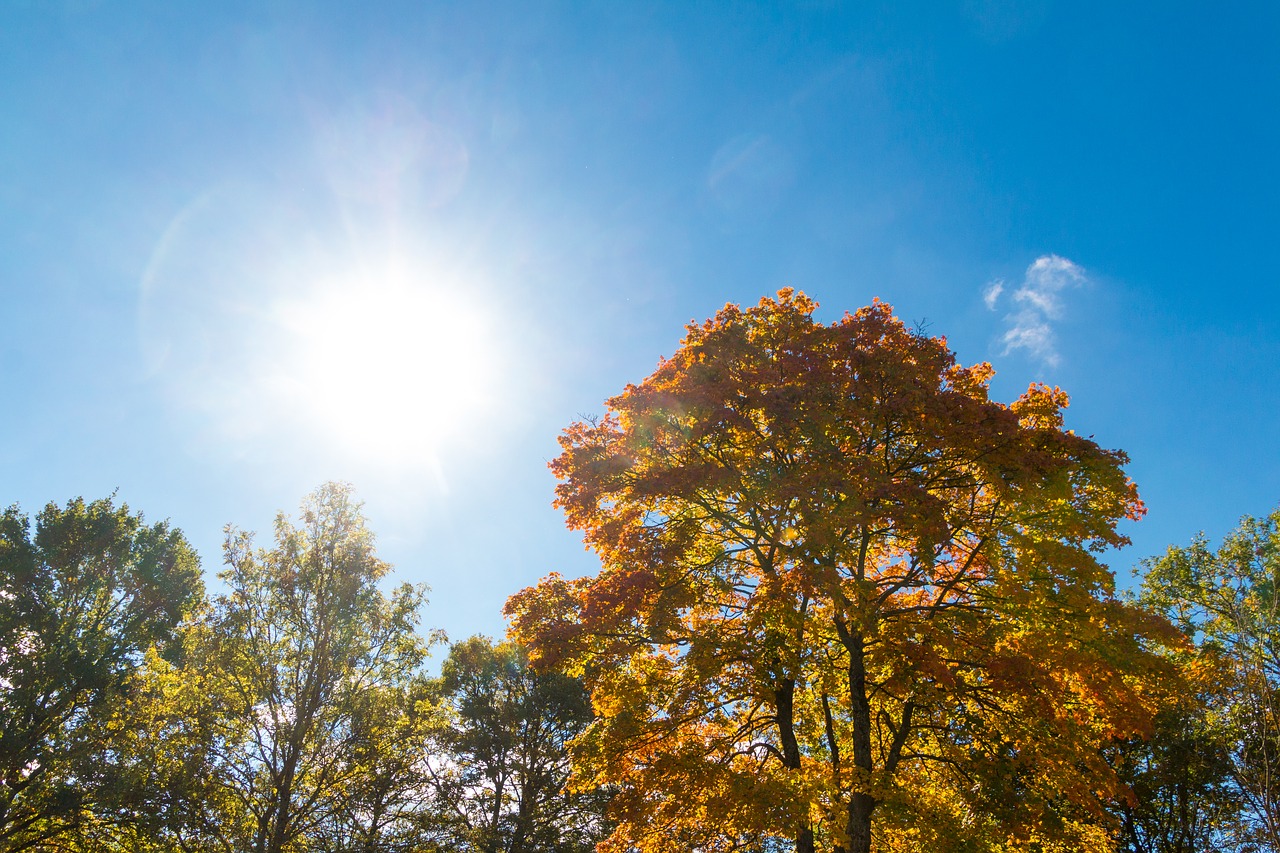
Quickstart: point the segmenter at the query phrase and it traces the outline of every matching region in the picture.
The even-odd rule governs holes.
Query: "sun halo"
[[[349,451],[360,455],[407,462],[433,461],[443,446],[474,431],[492,403],[496,370],[489,321],[455,289],[388,285],[328,288],[283,308],[283,321],[292,335],[290,377],[306,416]]]

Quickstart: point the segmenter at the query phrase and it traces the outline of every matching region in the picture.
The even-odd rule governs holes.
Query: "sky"
[[[227,523],[269,537],[274,516],[329,479],[353,483],[396,578],[432,586],[424,623],[460,638],[503,634],[503,600],[551,571],[581,576],[598,566],[551,504],[559,432],[650,372],[679,345],[685,324],[794,286],[818,300],[824,323],[881,298],[908,322],[945,336],[961,362],[994,364],[993,397],[1010,402],[1032,381],[1062,386],[1072,397],[1067,426],[1126,453],[1149,514],[1124,529],[1135,544],[1107,557],[1123,586],[1143,559],[1203,532],[1213,540],[1280,503],[1280,251],[1280,5],[1044,2],[753,3],[47,2],[0,3],[0,502],[34,512],[47,502],[109,495],[185,531],[214,585]]]

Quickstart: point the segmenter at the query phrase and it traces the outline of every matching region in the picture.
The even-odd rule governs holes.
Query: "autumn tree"
[[[1226,744],[1227,771],[1240,805],[1232,835],[1247,849],[1252,844],[1268,850],[1280,850],[1280,509],[1264,518],[1245,517],[1215,552],[1201,535],[1188,546],[1170,548],[1163,557],[1147,562],[1142,599],[1165,612],[1197,645],[1196,668],[1213,676],[1212,689],[1205,693],[1206,715],[1213,741]]]
[[[112,813],[118,791],[116,757],[117,742],[137,723],[119,714],[143,683],[138,674],[146,657],[174,656],[174,631],[204,594],[197,559],[181,533],[162,523],[147,526],[142,516],[108,499],[89,502],[77,498],[60,507],[50,502],[32,521],[13,506],[0,515],[0,851],[21,851],[52,844]]]
[[[860,853],[875,849],[1100,849],[1111,844],[1102,801],[1121,790],[1100,745],[1149,729],[1153,706],[1143,684],[1169,666],[1147,650],[1168,625],[1117,599],[1100,551],[1126,543],[1116,524],[1144,512],[1135,488],[1122,471],[1126,457],[1063,428],[1064,392],[1035,384],[1009,406],[988,399],[989,364],[960,367],[942,339],[911,331],[881,302],[827,325],[813,321],[814,301],[785,289],[746,311],[730,305],[704,324],[690,326],[680,349],[644,381],[609,400],[604,418],[572,424],[561,437],[556,504],[602,561],[599,575],[572,581],[553,575],[507,602],[516,637],[530,646],[536,661],[585,678],[598,717],[573,747],[578,783],[615,785],[616,830],[606,849],[645,851],[766,849],[775,845]]]
[[[427,835],[435,839],[442,850],[482,853],[589,853],[604,834],[603,806],[608,795],[598,788],[578,791],[568,789],[569,764],[566,744],[585,729],[593,717],[589,699],[580,681],[556,672],[537,672],[529,666],[526,650],[513,643],[494,644],[480,636],[452,646],[437,687],[448,716],[442,717],[428,763],[433,805]]]
[[[190,748],[205,751],[182,795],[158,818],[171,844],[187,850],[225,850],[279,853],[341,849],[382,849],[369,833],[395,827],[395,821],[350,822],[352,802],[389,804],[390,794],[370,791],[380,774],[390,773],[386,756],[371,747],[398,748],[408,741],[391,736],[383,743],[375,738],[393,731],[420,674],[428,643],[415,632],[425,588],[402,585],[384,593],[379,585],[391,568],[376,555],[373,536],[348,486],[328,483],[306,499],[297,525],[282,513],[276,520],[273,548],[255,548],[252,535],[229,527],[225,547],[226,568],[219,576],[228,590],[217,598],[195,641],[189,673],[198,686],[212,728],[189,739]],[[170,683],[178,701],[191,701],[180,683]]]

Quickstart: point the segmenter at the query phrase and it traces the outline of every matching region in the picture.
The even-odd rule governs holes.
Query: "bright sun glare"
[[[487,324],[480,313],[452,290],[387,286],[332,288],[310,299],[285,306],[282,319],[296,337],[290,377],[310,417],[348,449],[365,455],[402,460],[434,461],[444,442],[475,430],[493,398],[494,369]]]

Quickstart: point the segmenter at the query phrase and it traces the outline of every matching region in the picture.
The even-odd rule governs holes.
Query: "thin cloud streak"
[[[1056,347],[1056,337],[1051,322],[1063,317],[1063,292],[1086,283],[1088,279],[1080,266],[1061,256],[1051,254],[1039,257],[1027,268],[1022,285],[1011,294],[1016,309],[1004,317],[1008,327],[1000,339],[1005,344],[1003,354],[1007,355],[1016,350],[1024,350],[1050,367],[1058,366],[1061,359]],[[988,309],[994,311],[1004,290],[1004,281],[996,280],[984,289],[983,298]]]
[[[983,298],[984,302],[989,310],[994,310],[997,302],[1004,289],[1004,280],[997,279],[990,283],[984,291]]]

